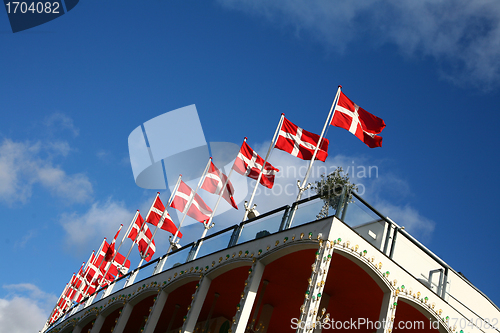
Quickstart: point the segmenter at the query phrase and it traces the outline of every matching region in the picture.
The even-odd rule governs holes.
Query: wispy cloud
[[[83,254],[101,241],[105,236],[109,239],[114,236],[120,225],[129,223],[135,213],[127,209],[122,202],[117,202],[109,199],[105,202],[97,202],[93,204],[87,212],[82,215],[76,212],[63,214],[60,219],[60,222],[67,234],[66,242],[66,246],[79,254]],[[129,225],[124,225],[125,229]]]
[[[443,76],[458,85],[467,83],[489,88],[498,85],[500,76],[500,2],[488,0],[424,0],[420,1],[408,0],[360,0],[342,1],[320,0],[218,0],[224,6],[263,17],[280,26],[292,26],[298,37],[311,37],[333,49],[343,53],[351,42],[371,40],[373,44],[366,46],[375,47],[388,43],[397,45],[404,54],[432,57],[437,63]]]
[[[88,177],[82,174],[77,174],[69,175],[64,170],[57,166],[52,165],[52,154],[60,154],[64,156],[69,150],[69,144],[62,142],[57,142],[48,144],[24,142],[15,142],[5,138],[0,144],[0,200],[8,204],[12,204],[18,202],[25,202],[31,197],[34,184],[40,184],[54,196],[64,198],[68,203],[79,202],[85,202],[91,199],[93,189]]]
[[[55,129],[60,130],[60,129],[69,131],[75,137],[79,135],[79,130],[74,124],[73,119],[64,114],[65,113],[57,112],[46,117],[43,123],[50,129],[55,130]]]
[[[4,285],[3,287],[7,292],[6,298],[0,298],[0,327],[3,332],[21,333],[32,332],[36,332],[43,328],[43,326],[49,315],[51,309],[57,301],[57,296],[44,292],[34,285],[27,283],[19,284]]]

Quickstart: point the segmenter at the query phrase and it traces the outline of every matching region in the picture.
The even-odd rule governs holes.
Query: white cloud
[[[85,214],[81,215],[75,212],[70,214],[63,214],[60,219],[60,222],[67,234],[66,245],[79,254],[83,254],[94,246],[98,246],[104,237],[107,237],[109,241],[115,234],[121,224],[125,224],[121,234],[122,236],[135,213],[126,209],[123,203],[113,201],[109,198],[105,203],[95,202]]]
[[[22,284],[6,285],[2,287],[7,290],[9,294],[4,298],[0,298],[0,331],[12,333],[29,333],[36,332],[42,329],[47,319],[52,308],[58,299],[55,295],[44,292],[34,285],[27,283]]]
[[[302,34],[310,36],[336,50],[341,52],[345,50],[350,42],[361,40],[360,36],[368,37],[375,46],[388,43],[395,44],[406,54],[433,57],[441,66],[442,75],[457,84],[470,83],[488,87],[499,84],[500,75],[500,2],[493,0],[424,0],[420,1],[408,0],[355,0],[347,1],[315,0],[218,0],[225,6],[265,17],[276,24],[293,27],[300,38]]]
[[[25,142],[15,142],[5,138],[0,145],[0,200],[10,204],[17,202],[25,202],[31,197],[34,184],[38,183],[51,192],[55,196],[65,198],[67,202],[84,202],[91,199],[92,189],[92,185],[86,176],[82,174],[69,175],[59,167],[52,165],[51,159],[54,155],[61,155],[65,156],[69,150],[69,145],[64,142],[55,142],[46,144]]]
[[[395,222],[400,226],[404,226],[406,231],[416,238],[426,241],[430,238],[435,227],[435,222],[423,216],[414,208],[408,204],[401,206],[397,206],[382,200],[377,200],[375,204],[376,209],[378,210]]]
[[[44,123],[45,125],[51,129],[64,129],[70,131],[73,135],[75,137],[79,135],[79,129],[75,127],[74,122],[73,124],[73,119],[60,112],[56,112],[45,118]]]

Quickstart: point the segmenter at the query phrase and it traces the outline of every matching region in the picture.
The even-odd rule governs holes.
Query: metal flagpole
[[[112,257],[110,261],[106,264],[105,268],[104,279],[106,278],[107,274],[113,263],[116,256],[121,245],[121,242],[117,250],[114,250],[113,256]],[[115,236],[115,237],[112,242],[109,246],[110,246],[116,242],[116,239],[121,230],[123,226],[123,224],[121,224],[119,229]],[[102,289],[102,285],[100,282],[99,285]],[[108,289],[110,286],[111,285],[108,285]],[[123,243],[123,240],[122,241]],[[103,260],[104,262],[104,259]]]
[[[170,242],[170,245],[167,251],[167,254],[170,253],[173,248],[179,232],[182,226],[186,216],[193,202],[197,192],[201,185],[205,177],[211,162],[212,158],[211,156],[208,161],[204,171],[201,177],[196,189],[193,194],[190,198],[184,210],[184,215],[181,220],[178,228],[173,238]]]
[[[95,251],[92,251],[91,256],[90,254],[89,258],[86,263],[85,267],[83,271],[82,280],[83,282],[81,288],[81,292],[79,293],[83,293],[85,292],[86,278],[87,274],[86,271],[94,254],[95,254]],[[84,295],[83,297],[85,297]]]
[[[139,214],[139,210],[137,210],[135,215],[131,222],[127,232],[124,236],[124,240],[127,237],[131,230],[133,225],[134,225]],[[128,258],[135,243],[135,241],[133,241],[131,246],[125,258],[125,263]],[[141,229],[142,231],[142,227],[141,225]]]
[[[57,302],[51,314],[47,320],[48,325],[51,325],[57,321],[64,313],[63,314],[63,309],[59,306],[59,302],[63,297],[67,290],[69,285],[69,283],[67,283],[63,291],[63,292]],[[52,322],[51,319],[59,309],[60,313]]]
[[[159,221],[158,222],[150,240],[149,241],[146,250],[144,251],[144,255],[146,256],[151,244],[158,229],[163,223],[165,219],[165,213],[167,212],[167,208],[176,192],[181,180],[182,175],[179,175],[178,179],[169,199],[161,216]],[[143,257],[140,262],[138,267],[141,267],[143,262],[146,257]],[[147,218],[149,217],[151,210],[154,207],[152,206],[149,212],[145,221],[146,224],[147,222]],[[156,198],[155,201],[156,203]]]
[[[103,259],[100,263],[98,268],[96,270],[93,277],[92,278],[90,283],[89,284],[89,290],[96,278],[99,274],[99,270],[101,265],[104,260],[104,257]],[[93,264],[97,261],[102,250],[103,246],[106,241],[106,238],[104,238],[98,251],[97,250],[97,255],[93,263],[90,264]],[[94,299],[93,297],[89,297],[85,305],[85,307],[91,304],[92,300]],[[95,291],[97,291],[98,287],[97,286]]]
[[[337,92],[328,115],[319,138],[318,142],[310,162],[305,176],[301,185],[298,185],[299,189],[299,192],[295,202],[298,202],[301,198],[305,190],[309,188],[311,184],[306,185],[313,163],[321,145],[323,137],[325,133],[327,127],[330,123],[333,116],[335,112],[335,108],[341,91],[342,86],[339,85]],[[296,212],[299,206],[295,205],[291,213],[290,218],[288,223],[288,227],[290,227],[293,221]]]
[[[72,302],[74,298],[75,299],[78,293],[78,289],[74,286],[70,286],[71,289],[75,291],[75,293],[73,297],[72,296],[71,300]],[[83,262],[80,268],[76,274],[74,273],[73,277],[76,277],[74,276],[78,277],[79,272],[83,272],[83,268],[85,264],[85,262]],[[70,281],[70,282],[73,281],[73,278]],[[75,280],[75,284],[76,286],[76,281]]]
[[[83,275],[85,271],[86,266],[86,262],[83,262],[80,269],[77,274],[77,278],[83,280]],[[77,299],[78,297],[81,293],[81,288],[79,287],[75,287],[75,294],[73,298],[73,299]],[[81,284],[83,285],[84,283],[82,280]],[[92,257],[89,257],[89,261],[90,259]],[[81,272],[83,274],[78,274]],[[74,314],[74,311],[73,312]]]
[[[96,279],[96,278],[99,274],[99,271],[101,266],[104,261],[104,256],[103,259],[99,264],[90,283],[89,289],[90,288]],[[103,247],[106,241],[106,239],[105,237],[95,258],[95,261],[97,261],[99,257]],[[87,300],[87,305],[89,305],[92,299],[94,298],[89,298],[88,302]],[[99,290],[97,286],[95,291]],[[100,288],[100,284],[99,282],[99,286]],[[102,277],[105,278],[105,276]],[[95,265],[94,266],[95,268]]]
[[[61,299],[66,292],[68,288],[69,284],[68,282],[63,290],[63,291],[58,299],[54,308],[49,316],[49,317],[46,322],[46,325],[47,327],[47,322],[48,323],[54,314],[58,307],[58,304]],[[51,325],[51,323],[48,324],[49,325]]]
[[[248,204],[245,201],[245,213],[242,221],[246,220],[249,213],[253,208],[252,207],[253,200],[258,186],[261,179],[267,161],[269,157],[271,152],[275,145],[277,136],[281,128],[283,121],[284,117],[284,113],[282,113],[281,116],[279,123],[275,132],[271,143],[262,166],[259,174],[253,191],[249,201]],[[246,142],[246,137],[245,140]]]
[[[215,225],[211,223],[223,195],[227,188],[227,185],[234,169],[234,162],[233,165],[228,175],[219,194],[218,200],[217,200],[210,218],[205,224],[204,222],[204,230],[200,239],[202,240],[206,235],[209,229],[210,229]],[[201,241],[197,248],[195,253],[192,259],[193,260],[196,258],[203,241]],[[236,158],[235,161],[236,163]]]
[[[144,221],[143,226],[142,224],[137,234],[136,238],[140,236],[141,232],[142,232],[146,225],[146,221],[149,216],[150,213],[160,193],[161,192],[157,192],[157,194],[149,210],[145,220]],[[133,247],[134,247],[135,241],[133,241],[127,255],[125,260],[127,260],[127,259],[130,254]],[[139,214],[139,210],[137,210],[137,212],[134,218],[133,223],[135,223],[138,215]],[[141,260],[137,268],[136,269],[140,267],[142,264],[143,259],[141,254]]]
[[[91,260],[95,253],[93,250],[87,261],[85,267],[83,271],[84,274],[82,276],[82,283],[80,288],[79,289],[80,294],[83,294],[82,299],[82,300],[86,297],[87,297],[86,293],[85,288],[88,284],[86,277],[88,273],[89,272],[85,273],[85,272],[91,263]],[[74,308],[73,314],[74,313],[79,309],[82,304],[82,302],[80,302],[78,306]],[[89,287],[90,289],[90,284]]]

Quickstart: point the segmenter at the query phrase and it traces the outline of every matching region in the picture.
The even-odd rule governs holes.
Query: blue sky
[[[344,129],[330,128],[326,137],[331,141],[327,166],[377,166],[378,177],[355,177],[351,180],[364,186],[363,197],[406,229],[500,305],[500,288],[493,280],[500,272],[494,257],[499,250],[499,220],[495,212],[500,182],[498,172],[500,140],[496,130],[499,120],[500,46],[500,4],[492,1],[400,1],[396,4],[379,0],[346,2],[314,1],[116,1],[81,1],[72,11],[48,23],[13,35],[6,13],[0,13],[1,64],[0,87],[1,112],[0,135],[0,206],[4,231],[1,236],[0,315],[0,326],[12,332],[39,331],[67,281],[105,237],[111,238],[121,222],[127,227],[136,209],[146,212],[157,191],[141,189],[135,185],[128,154],[127,137],[135,128],[149,119],[178,108],[195,103],[207,142],[231,142],[240,145],[245,135],[253,148],[264,154],[282,112],[298,126],[319,134],[339,84],[345,94],[357,104],[385,120],[383,148],[370,149]],[[275,166],[300,165],[304,163],[281,152],[273,152],[271,161]],[[29,304],[33,316],[24,322],[25,327],[12,328],[12,321],[18,319],[16,309]],[[218,225],[222,227],[241,220],[243,209],[229,213]],[[167,251],[166,235],[160,235],[157,242],[158,252]],[[194,224],[186,229],[195,240],[203,229]],[[273,204],[293,202],[291,197],[268,202]],[[295,183],[291,176],[278,181]],[[162,193],[165,202],[169,193]]]

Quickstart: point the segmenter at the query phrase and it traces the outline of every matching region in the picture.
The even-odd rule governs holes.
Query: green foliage
[[[342,167],[338,167],[335,171],[327,175],[321,175],[321,179],[315,183],[312,187],[323,200],[324,204],[321,210],[317,216],[317,220],[328,216],[328,212],[330,207],[337,209],[340,201],[343,189],[346,188],[346,193],[348,193],[348,202],[352,199],[351,191],[358,190],[357,186],[349,181],[348,173],[344,174]]]

